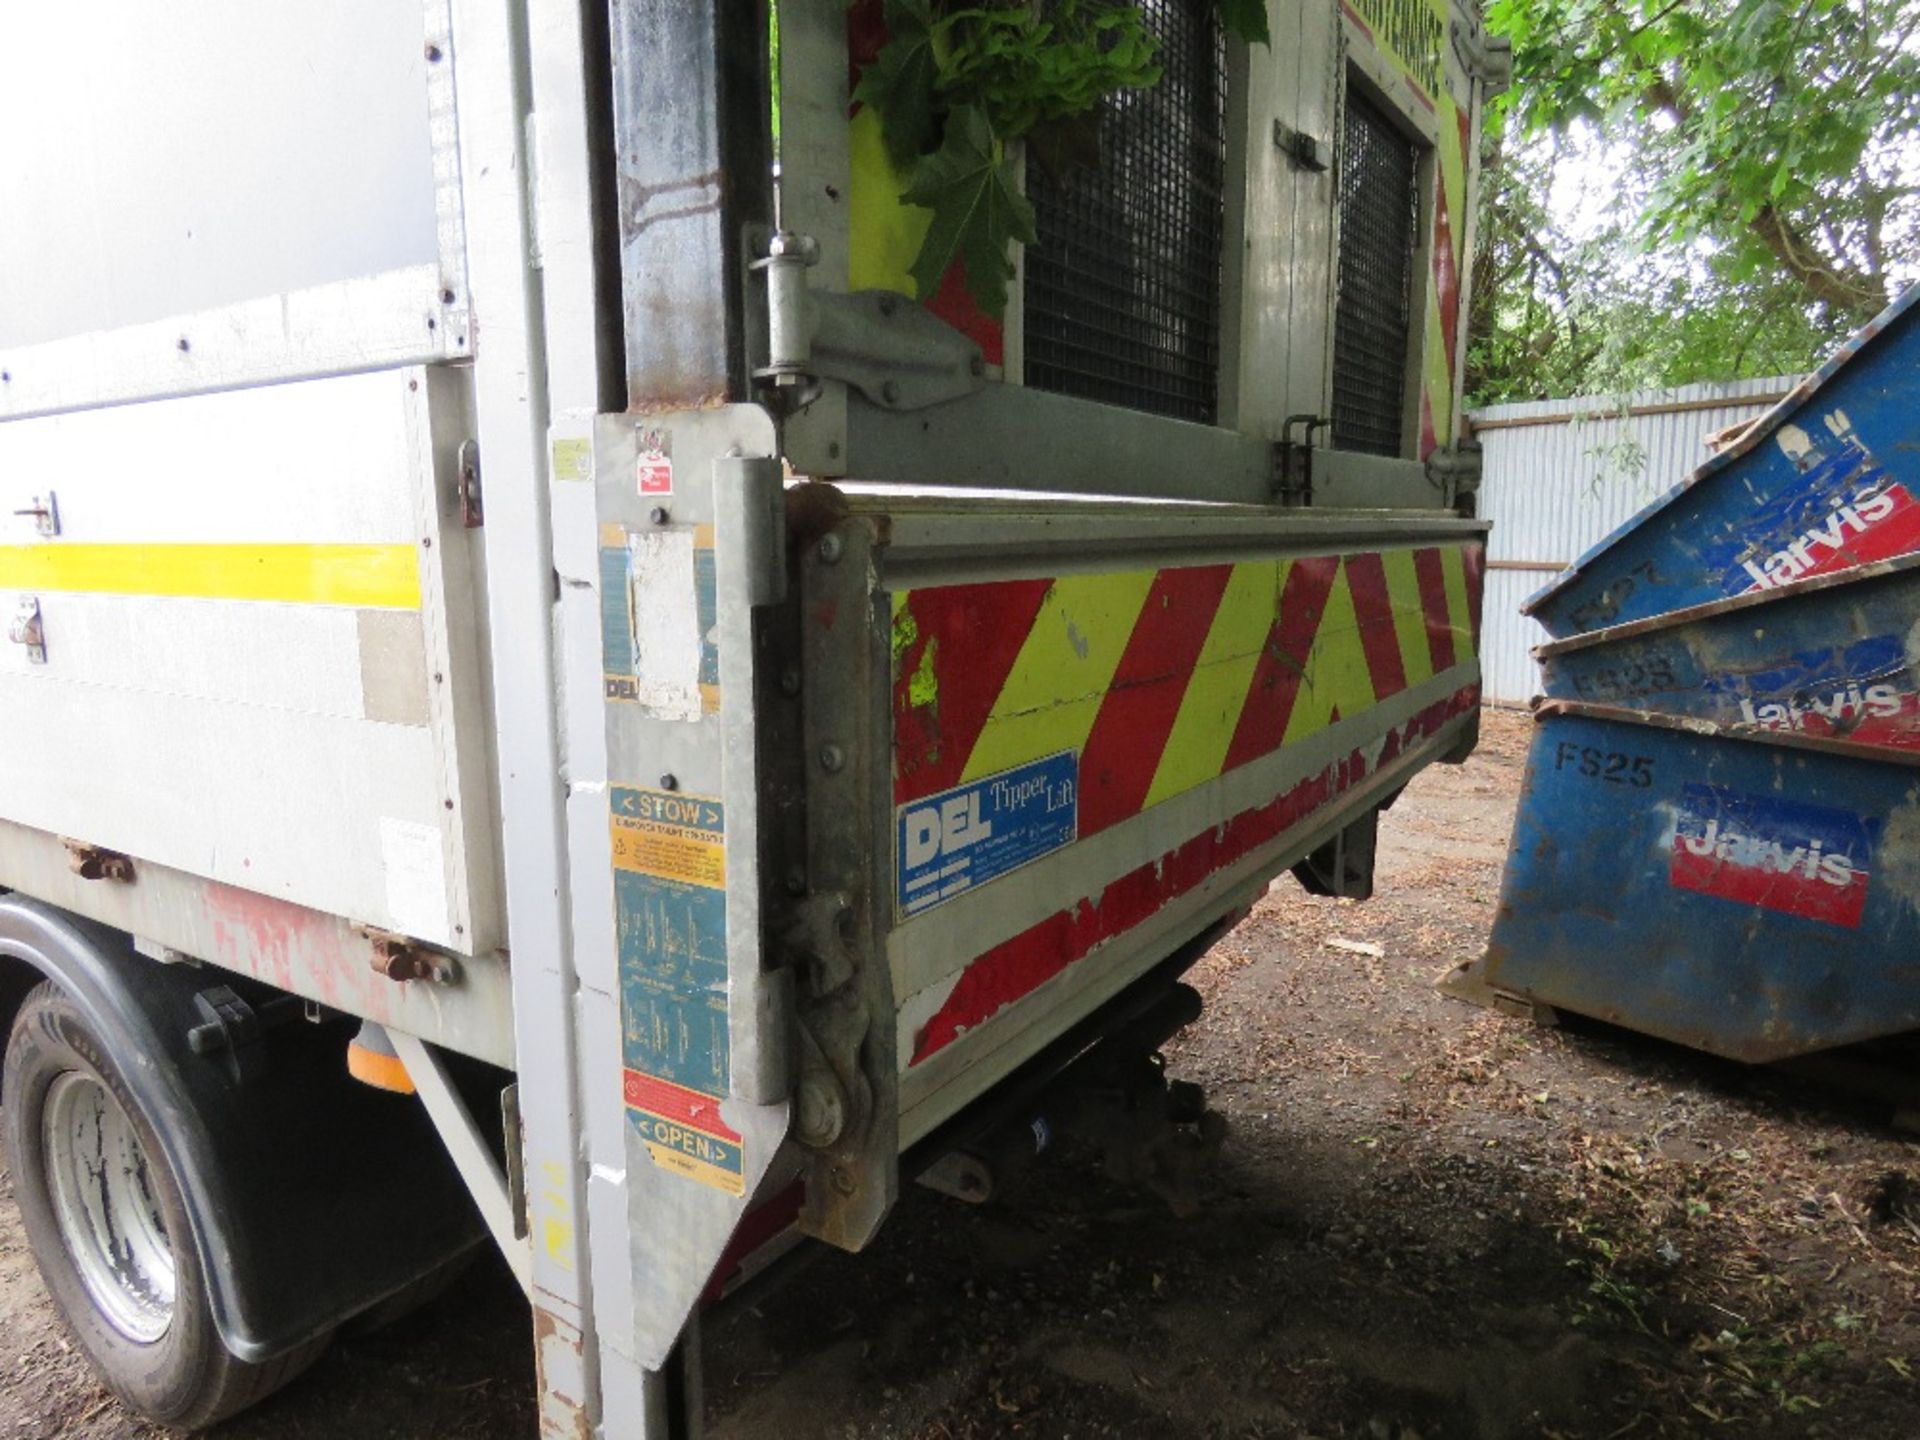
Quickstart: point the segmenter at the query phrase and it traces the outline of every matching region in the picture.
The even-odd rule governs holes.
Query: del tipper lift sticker
[[[1071,843],[1076,833],[1078,759],[1073,753],[1060,753],[942,793],[898,810],[897,833],[900,914],[910,916],[953,898]]]
[[[1850,929],[1859,927],[1866,902],[1877,821],[1832,808],[1736,792],[1712,784],[1684,784],[1672,847],[1669,875],[1670,886]]]
[[[663,791],[615,786],[611,798],[617,939],[621,977],[625,1101],[630,1119],[654,1164],[735,1195],[743,1193],[742,1138],[721,1119],[721,1099],[729,1090],[728,1008],[725,899],[726,865],[724,806],[718,800]]]

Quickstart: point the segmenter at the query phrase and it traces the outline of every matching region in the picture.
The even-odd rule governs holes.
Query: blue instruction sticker
[[[903,916],[917,915],[1006,874],[1072,842],[1077,834],[1078,758],[1065,752],[942,792],[899,809],[897,819],[898,906]]]

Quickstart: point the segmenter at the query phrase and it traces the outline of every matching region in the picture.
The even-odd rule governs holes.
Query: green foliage
[[[1266,0],[1216,0],[1216,10],[1221,24],[1226,32],[1250,43],[1271,46]]]
[[[854,101],[874,107],[881,119],[887,151],[897,165],[907,165],[929,147],[937,130],[936,94],[940,71],[934,48],[933,23],[928,0],[889,0],[884,9],[890,41],[863,71],[852,96]]]
[[[1859,323],[1889,301],[1891,272],[1920,258],[1920,185],[1910,143],[1920,123],[1920,8],[1912,0],[1491,0],[1488,24],[1515,44],[1516,85],[1504,103],[1528,136],[1589,121],[1615,134],[1630,134],[1653,179],[1638,214],[1641,241],[1671,248],[1702,238],[1716,245],[1729,278],[1743,280],[1781,272],[1799,283],[1810,300]]]
[[[885,0],[888,42],[860,77],[852,97],[879,113],[888,154],[910,177],[901,201],[931,209],[934,219],[911,271],[922,300],[936,291],[955,255],[965,258],[968,289],[980,307],[996,315],[1005,307],[1010,242],[1034,243],[1033,217],[1007,161],[1006,142],[1029,138],[1041,162],[1057,169],[1091,143],[1088,119],[1109,95],[1158,83],[1157,44],[1137,6],[1094,0],[1056,0],[1037,6],[1026,0],[994,0],[962,7],[935,0]],[[1252,41],[1268,43],[1265,0],[1214,0],[1224,29]]]
[[[1767,377],[1804,372],[1849,332],[1850,323],[1808,300],[1799,281],[1780,273],[1738,276],[1709,242],[1649,248],[1636,235],[1639,200],[1650,181],[1627,175],[1618,150],[1590,137],[1505,143],[1487,156],[1474,278],[1466,384],[1470,405],[1584,394],[1610,395],[1702,381]],[[1601,207],[1598,221],[1582,219],[1574,179],[1613,191],[1614,206]]]
[[[996,314],[1006,306],[1006,243],[1010,239],[1032,244],[1036,239],[1031,205],[1014,184],[999,154],[985,110],[968,104],[951,110],[947,116],[942,147],[917,165],[902,201],[929,209],[933,214],[926,237],[911,269],[921,297],[934,293],[956,256],[964,259],[971,291],[984,309]]]

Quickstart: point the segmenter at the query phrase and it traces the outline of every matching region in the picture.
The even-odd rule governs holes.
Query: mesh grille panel
[[[1139,9],[1160,43],[1161,82],[1149,90],[1111,96],[1098,116],[1099,158],[1094,167],[1072,166],[1056,179],[1029,148],[1026,187],[1035,207],[1039,244],[1026,252],[1025,382],[1038,388],[1200,422],[1213,422],[1217,412],[1225,153],[1225,47],[1209,0],[1143,0]]]
[[[1333,439],[1338,448],[1392,456],[1401,455],[1406,378],[1411,330],[1412,265],[1417,207],[1415,150],[1375,104],[1356,90],[1348,94],[1339,180],[1340,244],[1333,383]]]

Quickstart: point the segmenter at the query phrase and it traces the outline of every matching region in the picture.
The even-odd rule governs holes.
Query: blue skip
[[[1736,1059],[1770,1062],[1920,1029],[1920,286],[1913,289],[1726,452],[1636,516],[1527,604],[1555,639],[1539,649],[1544,685],[1494,927],[1485,955],[1448,987],[1471,998],[1511,998],[1589,1015]]]

